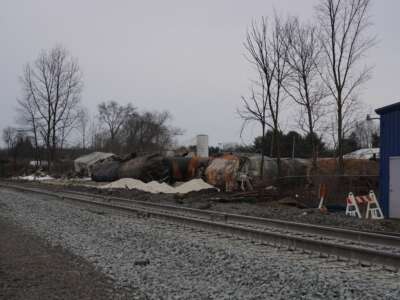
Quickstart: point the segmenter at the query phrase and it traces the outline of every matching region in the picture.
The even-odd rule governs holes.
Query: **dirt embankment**
[[[124,299],[134,299],[132,293],[128,291],[115,289],[111,280],[97,270],[90,264],[83,259],[75,256],[60,248],[51,247],[43,240],[21,229],[17,225],[5,220],[0,219],[0,299]]]

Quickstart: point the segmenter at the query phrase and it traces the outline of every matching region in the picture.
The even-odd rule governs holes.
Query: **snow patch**
[[[43,176],[39,176],[32,174],[33,175],[24,176],[20,176],[16,178],[22,180],[35,181],[52,180],[55,179],[52,177],[47,175]]]

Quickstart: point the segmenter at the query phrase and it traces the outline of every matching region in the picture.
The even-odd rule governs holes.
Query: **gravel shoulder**
[[[45,241],[11,221],[0,217],[0,299],[119,299],[131,299],[136,293],[114,288],[113,281],[102,273],[95,269],[93,265],[80,257],[74,255],[58,246],[51,246]],[[0,206],[0,210],[5,208]]]
[[[0,219],[12,221],[40,236],[54,247],[59,247],[89,262],[113,281],[116,289],[139,290],[146,299],[400,299],[400,274],[375,267],[363,267],[351,262],[340,262],[336,260],[307,255],[299,251],[289,251],[234,238],[216,233],[202,231],[153,219],[123,216],[94,209],[83,208],[48,197],[0,189]]]

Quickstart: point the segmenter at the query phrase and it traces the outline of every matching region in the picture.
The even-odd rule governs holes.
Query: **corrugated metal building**
[[[384,213],[386,217],[395,218],[400,218],[400,102],[380,108],[376,110],[376,113],[380,115],[380,202]]]

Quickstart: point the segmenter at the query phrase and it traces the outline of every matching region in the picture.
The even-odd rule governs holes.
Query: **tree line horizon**
[[[365,54],[375,44],[376,39],[367,34],[371,23],[369,15],[370,0],[319,0],[312,20],[304,21],[295,16],[282,17],[275,12],[273,16],[263,17],[252,22],[248,29],[244,45],[248,61],[254,66],[255,78],[251,83],[249,96],[242,96],[238,113],[243,121],[242,134],[249,123],[254,122],[260,125],[261,136],[255,138],[252,149],[260,152],[263,158],[267,155],[277,158],[278,174],[280,170],[280,158],[288,153],[287,135],[298,142],[297,148],[302,156],[309,156],[314,165],[322,153],[336,156],[338,163],[338,172],[343,172],[343,156],[349,149],[354,150],[354,146],[372,145],[371,138],[377,140],[376,132],[360,121],[364,113],[359,96],[360,88],[371,77],[371,68],[361,64]],[[21,128],[9,126],[3,130],[3,139],[9,150],[15,149],[18,143],[26,143],[27,135],[32,145],[35,160],[47,160],[49,168],[65,148],[70,148],[69,139],[74,131],[81,141],[71,147],[77,148],[109,151],[118,153],[159,151],[176,145],[176,137],[184,131],[171,125],[172,115],[167,111],[140,112],[132,103],[122,105],[112,100],[102,102],[98,105],[96,117],[91,118],[82,103],[83,76],[76,59],[72,57],[65,47],[58,45],[48,51],[42,51],[34,62],[26,64],[20,78],[21,86],[21,96],[17,101],[17,123]],[[298,112],[297,128],[286,134],[281,129],[282,105],[287,102]],[[327,147],[322,138],[321,132],[331,137],[334,146]]]

